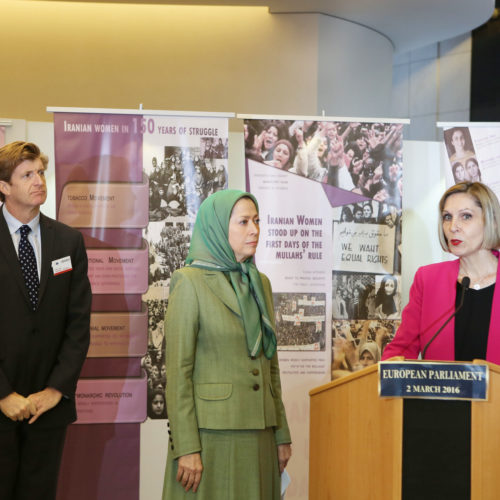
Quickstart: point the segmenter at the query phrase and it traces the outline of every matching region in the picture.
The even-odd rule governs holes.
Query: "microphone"
[[[462,289],[461,293],[460,302],[458,306],[452,314],[438,330],[428,342],[427,342],[422,351],[422,359],[425,359],[425,355],[428,348],[438,335],[451,320],[459,311],[463,305],[465,293],[468,288],[469,288],[470,284],[470,278],[466,276],[462,278],[461,286],[462,284]]]

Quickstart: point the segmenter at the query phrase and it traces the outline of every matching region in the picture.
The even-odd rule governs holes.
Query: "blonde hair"
[[[470,195],[474,198],[477,205],[482,209],[482,213],[484,225],[484,233],[483,248],[490,249],[494,249],[500,247],[500,235],[499,231],[500,223],[500,205],[497,197],[489,187],[479,182],[461,182],[451,187],[444,193],[439,202],[439,223],[438,232],[440,244],[444,251],[449,251],[448,241],[445,236],[443,228],[443,217],[442,215],[446,201],[451,196],[458,193],[465,193]]]

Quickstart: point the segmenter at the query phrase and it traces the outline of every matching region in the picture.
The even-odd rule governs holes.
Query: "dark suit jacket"
[[[87,273],[87,257],[81,232],[40,214],[40,227],[42,258],[38,310],[32,311],[17,255],[3,213],[0,206],[0,399],[14,391],[24,396],[40,391],[49,386],[61,391],[64,396],[58,405],[41,416],[33,425],[41,427],[50,427],[66,425],[77,418],[74,398],[78,377],[87,352],[89,343],[91,291]],[[54,259],[71,256],[72,270],[55,276],[51,265]],[[0,413],[0,429],[16,424]]]

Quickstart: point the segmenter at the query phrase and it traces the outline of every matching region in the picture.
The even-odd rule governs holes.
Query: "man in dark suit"
[[[57,478],[67,425],[76,419],[75,393],[78,377],[88,349],[91,296],[91,291],[87,273],[87,258],[82,236],[78,231],[40,214],[40,208],[47,196],[45,174],[48,161],[35,144],[18,141],[0,148],[0,200],[4,202],[0,210],[0,499],[5,500],[50,500],[56,497]]]

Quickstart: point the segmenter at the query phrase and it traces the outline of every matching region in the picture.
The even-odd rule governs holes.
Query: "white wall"
[[[448,257],[441,249],[438,238],[438,201],[445,190],[444,175],[441,165],[445,165],[445,150],[443,144],[438,142],[404,141],[403,158],[404,165],[403,176],[403,216],[402,239],[402,306],[406,305],[408,301],[409,290],[415,273],[418,267],[428,264],[444,260]]]
[[[393,51],[393,47],[389,39],[379,33],[360,25],[331,16],[321,15],[318,20],[318,96],[317,113],[321,114],[324,109],[326,116],[338,116],[385,117],[389,116],[391,107]]]
[[[436,128],[436,121],[469,121],[470,109],[470,87],[472,44],[470,33],[424,47],[420,49],[395,56],[393,70],[392,117],[411,118],[411,125],[405,128],[405,135],[409,140],[433,141],[442,139],[442,131]]]

